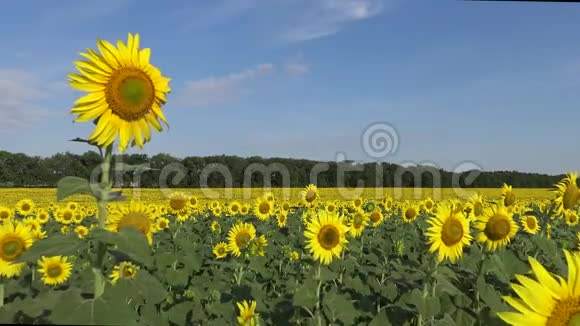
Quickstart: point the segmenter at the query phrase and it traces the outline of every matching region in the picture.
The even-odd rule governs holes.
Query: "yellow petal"
[[[80,71],[85,71],[91,74],[98,74],[105,78],[110,75],[110,72],[104,70],[97,65],[93,63],[90,63],[86,61],[76,61],[75,63],[75,67]]]
[[[102,115],[108,108],[105,104],[90,111],[89,111],[81,113],[77,119],[76,118],[76,122],[82,123],[83,122],[91,121]]]
[[[149,66],[150,56],[150,50],[149,48],[145,48],[140,51],[139,58],[140,63],[139,63],[141,68],[145,68],[145,67]]]
[[[501,312],[496,315],[504,321],[510,325],[517,326],[544,326],[547,320],[547,318],[542,317],[538,315],[524,315],[519,313],[511,312]]]
[[[546,270],[537,260],[532,257],[529,257],[529,262],[536,277],[541,284],[547,288],[556,299],[561,299],[561,288],[557,281],[549,274]]]
[[[120,63],[118,59],[118,52],[116,48],[111,44],[107,41],[103,40],[97,40],[97,46],[102,56],[105,60],[105,62],[109,65],[114,69],[115,69],[119,68],[121,64]]]
[[[545,300],[548,295],[545,290],[539,290],[539,292],[535,292],[526,286],[526,287],[516,284],[512,284],[512,288],[527,305],[537,313],[541,315],[546,317],[550,315],[555,303],[553,299]]]
[[[87,53],[79,53],[79,56],[80,55],[87,59],[100,69],[109,74],[113,72],[113,67],[108,64],[104,58],[91,49],[87,49]]]
[[[103,92],[105,89],[105,85],[101,84],[93,83],[81,83],[74,81],[69,82],[69,83],[71,87],[76,89],[79,90],[87,92]]]
[[[106,97],[104,92],[94,92],[83,96],[79,98],[75,101],[75,105],[81,105],[90,103],[102,100],[102,99]]]

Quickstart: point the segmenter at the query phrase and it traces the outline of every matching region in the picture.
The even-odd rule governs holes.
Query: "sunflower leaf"
[[[57,200],[60,201],[67,197],[77,194],[87,194],[95,196],[95,193],[88,180],[79,177],[67,176],[60,179],[57,183]]]
[[[18,262],[35,262],[43,256],[54,256],[61,255],[65,256],[70,255],[76,255],[78,248],[84,243],[79,241],[75,233],[71,233],[66,236],[56,235],[37,241],[16,260]]]
[[[148,267],[152,265],[153,261],[150,248],[144,235],[138,230],[132,227],[127,227],[118,232],[113,232],[101,229],[95,229],[90,234],[92,238],[117,247],[116,250],[120,251],[128,255],[131,259]]]

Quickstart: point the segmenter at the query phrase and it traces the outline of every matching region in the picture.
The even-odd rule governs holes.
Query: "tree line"
[[[510,171],[466,171],[459,174],[427,166],[418,166],[405,168],[399,165],[388,163],[323,162],[302,159],[225,156],[214,156],[177,158],[168,154],[162,153],[150,157],[145,154],[124,154],[114,156],[114,162],[122,162],[125,169],[133,165],[132,171],[122,173],[118,170],[115,178],[115,186],[120,187],[138,186],[145,188],[156,188],[161,186],[180,188],[192,188],[207,187],[212,188],[249,186],[254,187],[270,186],[275,188],[287,185],[291,187],[303,187],[311,183],[313,172],[316,176],[316,184],[320,187],[436,187],[497,188],[506,183],[516,188],[550,188],[564,176]],[[29,156],[25,154],[0,151],[0,187],[54,187],[61,178],[68,175],[89,178],[101,162],[100,154],[90,150],[82,154],[58,153],[49,157]],[[149,170],[134,170],[135,166],[149,167]]]

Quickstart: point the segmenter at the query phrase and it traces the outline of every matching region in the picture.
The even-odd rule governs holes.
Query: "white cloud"
[[[285,69],[287,74],[294,77],[298,77],[309,73],[310,69],[309,65],[300,63],[289,63],[285,65]]]
[[[25,71],[8,69],[0,69],[0,129],[6,130],[31,126],[40,119],[48,115],[48,110],[40,105],[41,101],[50,96],[50,90],[43,87],[43,85],[37,77]]]
[[[288,42],[297,42],[315,39],[335,34],[343,28],[347,24],[369,18],[379,14],[383,11],[384,7],[383,1],[379,0],[322,0],[309,2],[311,4],[301,18],[283,33],[282,38]]]
[[[185,87],[178,96],[178,102],[185,106],[196,107],[214,104],[219,104],[238,96],[245,91],[248,84],[252,82],[270,75],[275,69],[274,64],[266,63],[245,70],[241,72],[233,73],[223,76],[216,77],[214,76],[198,80],[186,82]]]

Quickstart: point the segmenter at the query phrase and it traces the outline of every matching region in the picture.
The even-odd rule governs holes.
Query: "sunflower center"
[[[125,227],[133,227],[135,228],[144,234],[148,234],[150,227],[150,223],[148,217],[141,213],[133,212],[126,215],[124,215],[118,223],[118,229],[120,230]]]
[[[431,209],[433,207],[433,203],[431,201],[427,201],[425,205],[425,206],[427,209]]]
[[[286,220],[286,216],[284,215],[280,215],[279,218],[280,223],[284,223]]]
[[[566,326],[576,326],[580,321],[580,298],[569,298],[557,302],[546,322],[545,326]]]
[[[514,193],[510,191],[505,194],[504,201],[505,206],[510,206],[514,204],[516,199],[515,193]]]
[[[63,217],[64,220],[67,221],[71,220],[73,217],[72,213],[68,211],[66,212],[64,212]]]
[[[451,246],[456,244],[460,242],[463,237],[464,232],[463,231],[463,226],[460,221],[454,218],[450,218],[443,224],[441,238],[443,242],[446,246]]]
[[[5,211],[0,211],[0,219],[8,219],[10,216],[9,212]]]
[[[577,186],[573,184],[571,184],[566,190],[563,196],[563,200],[562,202],[564,209],[571,209],[575,207],[580,199],[580,191],[579,191]]]
[[[180,210],[184,208],[186,204],[186,200],[184,198],[180,197],[175,197],[177,198],[172,198],[170,201],[170,207],[174,210]]]
[[[526,221],[526,223],[529,229],[535,229],[537,224],[535,219],[531,218],[528,218]]]
[[[249,244],[251,240],[251,235],[247,232],[240,232],[236,237],[235,242],[236,240],[236,243],[239,248],[246,248]]]
[[[269,213],[270,209],[270,204],[268,202],[264,201],[265,202],[261,202],[259,206],[259,211],[261,214],[265,214]]]
[[[410,220],[414,218],[416,215],[416,210],[414,208],[410,208],[405,211],[405,215],[406,219]]]
[[[483,212],[483,204],[480,202],[475,202],[473,206],[473,212],[475,217],[481,216]]]
[[[197,204],[197,199],[193,198],[190,198],[190,203],[192,206],[196,206]]]
[[[379,212],[377,211],[373,211],[370,216],[370,220],[374,223],[378,222],[380,220],[380,216],[381,217]]]
[[[132,278],[136,273],[136,269],[131,266],[123,266],[123,268],[121,268],[119,275],[120,278]]]
[[[493,216],[488,221],[484,230],[485,235],[492,241],[502,240],[508,236],[511,230],[511,225],[507,216],[501,214],[497,214]]]
[[[324,249],[329,250],[335,248],[339,244],[340,238],[340,233],[338,229],[334,226],[330,225],[325,225],[319,230],[317,238],[319,243]]]
[[[55,278],[60,276],[61,275],[62,275],[63,270],[61,266],[59,265],[52,265],[46,269],[46,275],[52,278]]]
[[[163,229],[167,228],[167,222],[163,220],[162,219],[159,223],[159,227]]]
[[[305,199],[307,202],[311,202],[315,200],[316,198],[316,192],[312,190],[309,190],[306,192]]]
[[[356,199],[354,202],[354,205],[358,207],[358,206],[362,205],[362,201],[360,199]]]
[[[0,254],[0,258],[5,261],[11,262],[18,258],[21,255],[25,248],[24,242],[20,238],[9,236],[2,240],[0,248],[1,248]]]
[[[31,208],[30,204],[26,203],[24,203],[21,208],[22,208],[23,211],[29,211]]]
[[[150,111],[154,101],[155,95],[154,85],[151,79],[145,72],[140,69],[132,67],[124,67],[117,70],[112,74],[105,90],[106,99],[113,112],[124,120],[131,121],[140,119]]]

